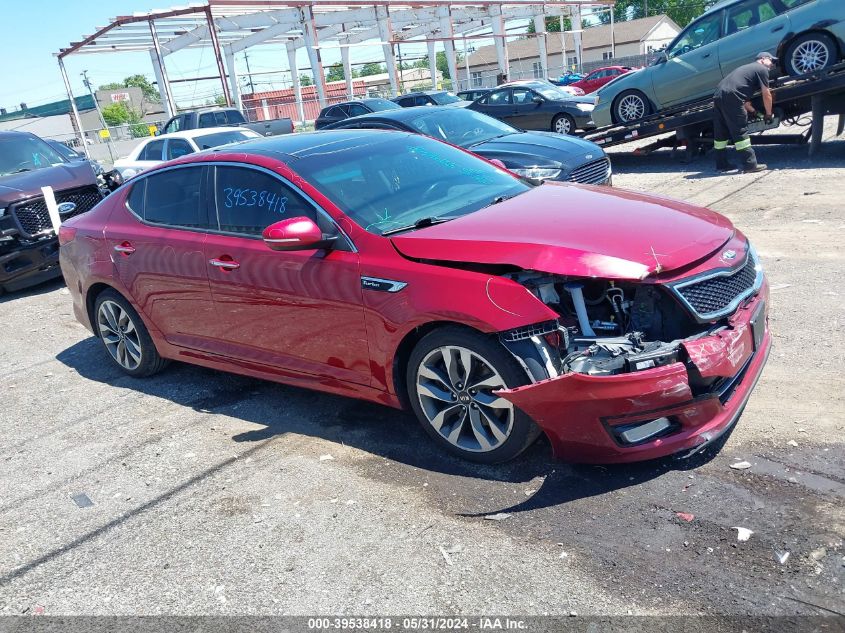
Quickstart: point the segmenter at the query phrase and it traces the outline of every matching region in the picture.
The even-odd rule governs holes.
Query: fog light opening
[[[621,444],[628,445],[638,445],[669,434],[680,428],[680,424],[671,418],[666,417],[662,417],[652,420],[611,427],[613,433]]]

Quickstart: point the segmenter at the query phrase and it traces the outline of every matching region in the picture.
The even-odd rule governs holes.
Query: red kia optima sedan
[[[607,188],[529,181],[457,148],[420,135],[375,130],[340,130],[257,140],[168,162],[133,179],[89,212],[66,222],[60,229],[60,261],[78,319],[100,338],[109,357],[131,376],[148,376],[175,360],[412,409],[432,439],[454,454],[483,463],[512,459],[545,432],[557,457],[578,462],[626,462],[698,450],[736,423],[763,368],[771,343],[767,322],[767,285],[757,256],[745,237],[719,214],[683,203]]]

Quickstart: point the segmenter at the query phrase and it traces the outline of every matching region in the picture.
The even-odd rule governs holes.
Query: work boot
[[[742,169],[744,173],[755,173],[767,170],[767,165],[758,163],[757,160],[756,155],[753,148],[749,148],[738,151],[743,160],[743,164]]]

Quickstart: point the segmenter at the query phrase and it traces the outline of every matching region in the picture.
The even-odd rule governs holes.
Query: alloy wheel
[[[827,47],[824,43],[817,40],[809,40],[801,43],[793,52],[791,61],[793,68],[803,74],[812,72],[825,67],[828,63],[830,54]]]
[[[555,125],[555,132],[562,134],[567,134],[567,135],[571,133],[571,126],[570,122],[568,118],[564,116],[557,118]]]
[[[644,116],[646,109],[643,99],[637,95],[631,94],[624,97],[620,102],[618,108],[618,112],[621,119],[626,122],[634,121],[640,119]]]
[[[422,410],[429,424],[447,441],[463,451],[476,452],[488,452],[496,449],[508,439],[514,423],[514,406],[506,400],[495,395],[492,391],[507,388],[504,379],[489,362],[475,352],[461,346],[444,346],[432,350],[423,360],[417,370],[416,389]]]
[[[98,329],[101,337],[108,351],[117,363],[127,370],[134,370],[140,365],[142,358],[141,344],[138,332],[129,314],[120,305],[113,301],[107,300],[101,303],[97,316]]]

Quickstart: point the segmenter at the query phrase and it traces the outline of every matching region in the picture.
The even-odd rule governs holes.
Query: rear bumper
[[[588,463],[616,463],[641,461],[694,450],[712,442],[731,428],[739,418],[763,370],[773,341],[768,329],[765,301],[768,289],[765,285],[755,299],[734,314],[727,329],[715,335],[684,344],[690,360],[643,371],[607,376],[568,374],[500,393],[530,416],[543,430],[550,439],[555,457],[573,462]],[[622,431],[652,422],[666,426],[654,439],[630,443],[622,440]],[[695,395],[690,380],[690,371],[717,380],[716,385],[709,393]],[[763,332],[755,343],[752,321],[763,318]]]
[[[56,238],[41,240],[25,246],[17,244],[15,248],[8,250],[0,250],[0,288],[7,291],[16,291],[61,276],[58,259],[59,246]]]

